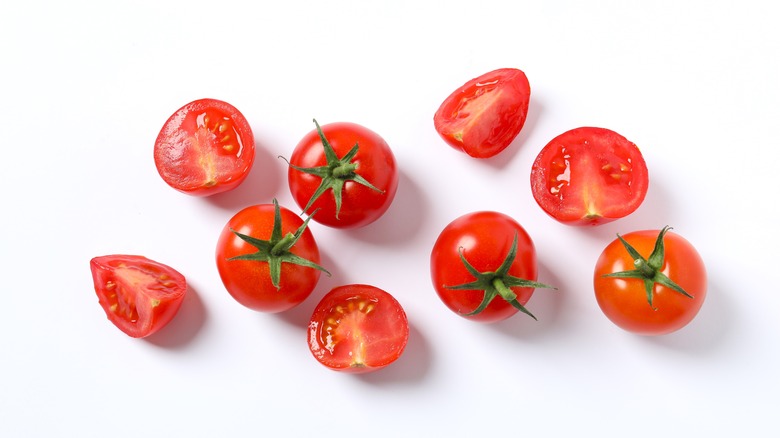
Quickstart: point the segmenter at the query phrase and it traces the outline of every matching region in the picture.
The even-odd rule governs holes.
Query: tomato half
[[[523,71],[513,68],[502,68],[484,74],[467,82],[446,98],[434,115],[434,127],[447,144],[476,158],[488,158],[496,155],[508,147],[521,130],[527,117],[530,99],[530,84]]]
[[[620,237],[637,252],[632,256],[620,238],[613,240],[603,251],[597,261],[594,272],[594,288],[597,301],[602,311],[613,323],[627,331],[643,335],[661,335],[676,331],[690,323],[698,313],[705,299],[707,291],[707,276],[703,260],[692,244],[678,234],[665,230],[648,230],[629,233]],[[645,269],[642,265],[650,265],[650,269]],[[641,276],[643,270],[648,272]],[[659,239],[661,247],[658,251]],[[667,282],[664,277],[672,282]]]
[[[249,124],[243,115],[233,106],[225,102],[213,99],[201,99],[189,103],[180,108],[167,120],[159,133],[154,146],[154,161],[160,175],[167,184],[178,191],[195,196],[207,196],[234,189],[245,180],[253,164],[255,153],[254,137]]]
[[[184,276],[172,268],[142,256],[132,255],[106,255],[91,259],[90,264],[95,290],[100,304],[109,319],[115,326],[128,335],[135,338],[142,338],[157,332],[170,322],[177,313],[186,294],[187,286]]]
[[[328,272],[319,265],[320,253],[313,235],[307,226],[308,220],[304,221],[300,216],[283,207],[274,200],[273,204],[263,204],[246,207],[234,215],[223,228],[218,240],[216,250],[216,264],[223,284],[232,297],[241,304],[253,310],[271,313],[285,311],[303,302],[315,288],[321,272]]]
[[[364,373],[378,370],[385,367],[398,359],[405,349],[409,334],[409,328],[406,314],[399,302],[391,294],[374,286],[362,284],[353,284],[336,287],[324,296],[313,312],[308,329],[308,344],[313,356],[323,365],[333,370],[351,373]]]
[[[533,317],[524,307],[533,294],[535,288],[548,286],[537,282],[537,264],[535,248],[532,239],[519,223],[505,214],[489,211],[481,211],[467,214],[455,219],[442,230],[433,247],[430,259],[430,269],[433,286],[440,298],[449,309],[462,317],[476,321],[490,323],[503,320],[521,311]]]
[[[626,216],[636,210],[645,198],[649,183],[647,166],[638,147],[619,134],[605,128],[583,127],[568,131],[556,137],[541,150],[533,164],[531,174],[531,185],[533,196],[540,207],[549,215],[562,223],[572,225],[598,225]]]
[[[391,204],[397,191],[398,175],[394,154],[384,139],[374,132],[358,124],[342,122],[319,126],[315,119],[316,129],[308,133],[296,146],[289,160],[288,182],[293,198],[306,214],[319,209],[314,220],[327,226],[339,228],[361,227],[372,223],[384,214]]]

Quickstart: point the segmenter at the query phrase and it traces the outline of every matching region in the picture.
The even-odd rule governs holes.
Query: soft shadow
[[[192,285],[188,285],[188,289],[183,302],[178,312],[168,325],[164,327],[159,331],[143,339],[148,342],[161,348],[174,349],[179,349],[183,348],[192,341],[204,325],[207,318],[207,311],[200,296]]]
[[[485,163],[497,169],[503,169],[511,162],[527,142],[529,137],[540,121],[541,115],[544,111],[544,105],[537,99],[532,97],[529,104],[529,108],[527,117],[523,127],[520,132],[505,150],[493,157],[481,160]]]
[[[204,199],[216,206],[229,211],[237,211],[247,206],[263,203],[269,203],[273,198],[277,197],[283,181],[286,181],[286,164],[271,153],[256,140],[255,159],[252,168],[245,181],[233,190],[213,195]]]
[[[423,380],[425,376],[431,368],[433,358],[431,352],[430,344],[416,327],[410,321],[409,328],[409,338],[405,349],[401,356],[394,362],[390,364],[385,368],[367,373],[354,375],[361,381],[374,385],[380,386],[391,385],[395,386],[400,383],[409,384],[414,384]]]
[[[423,222],[428,216],[429,205],[420,186],[403,171],[399,171],[399,183],[397,192],[392,204],[382,217],[367,226],[351,230],[346,230],[350,235],[364,241],[379,245],[398,245],[414,240],[415,236],[423,229]]]

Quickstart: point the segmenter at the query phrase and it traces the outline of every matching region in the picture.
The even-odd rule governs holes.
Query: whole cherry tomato
[[[245,208],[233,216],[222,230],[216,247],[216,262],[219,274],[226,289],[239,303],[253,310],[271,313],[281,312],[298,305],[310,295],[319,280],[320,272],[330,273],[319,265],[320,257],[319,249],[311,232],[307,226],[309,218],[304,221],[300,216],[281,206],[274,199],[273,204],[256,205]]]
[[[533,294],[535,288],[551,287],[537,282],[537,265],[535,247],[529,235],[521,225],[505,214],[489,211],[481,211],[461,216],[446,226],[440,234],[433,247],[430,260],[430,270],[434,288],[445,305],[458,315],[476,321],[490,323],[505,319],[520,311],[536,319],[524,306]]]
[[[541,150],[532,166],[531,186],[534,199],[547,214],[562,223],[570,225],[598,225],[626,216],[636,210],[645,198],[649,183],[647,166],[638,147],[619,134],[604,128],[584,127],[568,131],[556,137]]]
[[[594,273],[594,286],[597,302],[604,314],[616,325],[630,332],[645,335],[661,335],[676,331],[690,323],[698,313],[705,299],[707,290],[707,276],[703,261],[696,249],[685,239],[678,234],[669,232],[670,228],[666,227],[661,230],[651,230],[639,231],[619,236],[606,247],[597,261]]]
[[[308,342],[311,353],[323,365],[332,370],[351,373],[363,373],[375,371],[385,367],[397,360],[405,349],[409,334],[409,328],[406,314],[399,302],[387,292],[374,286],[362,284],[353,284],[336,287],[324,296],[313,312],[308,329]]]
[[[488,158],[496,155],[508,147],[522,129],[527,117],[530,99],[530,85],[523,71],[513,68],[502,68],[484,74],[467,82],[446,98],[434,115],[434,127],[447,144],[475,158]]]
[[[91,259],[90,264],[95,290],[100,304],[109,319],[115,326],[128,335],[135,338],[142,338],[154,334],[168,324],[177,313],[186,294],[187,288],[185,277],[171,267],[138,255],[107,255]]]
[[[288,179],[291,192],[295,200],[305,213],[320,210],[314,220],[325,225],[338,228],[361,227],[372,223],[384,214],[391,204],[397,191],[398,177],[395,157],[387,143],[375,132],[354,123],[334,123],[321,126],[315,121],[316,129],[308,133],[296,146],[289,161]]]
[[[200,99],[187,104],[178,110],[167,120],[159,133],[154,146],[154,161],[160,175],[167,184],[178,191],[195,196],[207,196],[234,189],[245,180],[253,164],[255,153],[254,136],[246,119],[236,108],[225,102],[213,99]]]

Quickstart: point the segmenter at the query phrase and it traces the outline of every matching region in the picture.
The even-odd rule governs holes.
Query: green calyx
[[[296,255],[290,252],[305,230],[311,217],[307,217],[295,233],[288,233],[282,236],[282,223],[280,209],[277,199],[273,199],[274,211],[274,221],[270,240],[259,239],[231,230],[234,234],[258,250],[253,253],[245,254],[229,258],[228,260],[248,260],[268,263],[272,283],[279,291],[280,285],[281,269],[282,263],[291,263],[319,270],[330,276],[329,272],[321,266],[309,260]]]
[[[293,165],[285,159],[290,167],[299,171],[322,178],[322,181],[309,200],[302,212],[307,212],[319,197],[328,190],[332,190],[336,206],[336,218],[338,218],[342,203],[343,186],[348,181],[353,181],[381,193],[385,192],[376,187],[357,173],[358,164],[353,161],[360,147],[357,142],[341,159],[337,156],[333,148],[325,136],[319,124],[313,119],[324,149],[327,164],[323,166],[305,168]]]
[[[606,274],[602,277],[623,278],[631,278],[643,280],[647,299],[650,306],[655,310],[653,303],[653,292],[655,284],[660,284],[681,294],[689,298],[694,298],[661,271],[664,261],[664,237],[667,232],[673,228],[665,226],[659,233],[655,243],[653,251],[647,259],[641,256],[623,237],[618,234],[617,237],[634,260],[634,265],[637,269]]]
[[[509,270],[517,255],[518,237],[516,232],[510,250],[500,266],[496,271],[480,272],[467,261],[463,253],[463,247],[459,248],[460,259],[470,274],[475,277],[475,281],[455,286],[444,286],[452,290],[480,290],[484,291],[483,299],[477,308],[465,316],[472,316],[481,312],[498,296],[509,302],[512,306],[536,320],[538,319],[517,300],[517,295],[512,291],[512,287],[548,288],[557,289],[545,284],[516,277],[508,274]]]

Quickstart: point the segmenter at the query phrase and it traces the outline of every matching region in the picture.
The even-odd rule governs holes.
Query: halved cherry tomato
[[[234,189],[245,180],[253,164],[255,153],[255,142],[250,126],[244,116],[233,106],[225,102],[213,99],[200,99],[187,104],[171,115],[162,128],[155,142],[154,151],[155,164],[160,175],[168,185],[181,192],[196,196],[207,196]]]
[[[594,273],[594,288],[597,301],[602,311],[613,323],[627,331],[643,335],[661,335],[676,331],[690,323],[698,313],[705,299],[707,290],[707,276],[703,260],[692,244],[678,234],[669,232],[669,226],[661,230],[638,231],[619,236],[606,247],[597,261]]]
[[[398,175],[394,154],[384,139],[374,132],[358,124],[342,122],[320,126],[315,120],[316,129],[308,133],[296,146],[289,160],[288,181],[292,196],[305,213],[320,209],[314,220],[329,227],[342,228],[361,227],[372,223],[384,214],[391,204],[397,191]]]
[[[434,115],[434,127],[441,137],[452,147],[476,158],[488,158],[496,155],[508,147],[521,130],[527,117],[530,99],[530,85],[523,71],[513,68],[502,68],[484,74],[467,82],[446,98]]]
[[[540,207],[550,216],[562,223],[570,225],[598,225],[626,216],[636,210],[645,198],[649,183],[647,166],[638,147],[619,134],[605,128],[583,127],[568,131],[556,137],[541,150],[532,166],[531,185],[533,196]]]
[[[443,229],[433,247],[430,259],[430,269],[433,286],[440,298],[449,309],[462,317],[476,321],[490,323],[505,319],[520,311],[534,317],[524,306],[533,294],[534,288],[551,287],[535,281],[537,277],[537,267],[535,247],[531,238],[522,226],[509,216],[494,211],[482,211],[464,215],[454,220]]]
[[[406,314],[399,302],[391,295],[385,291],[373,286],[361,284],[352,284],[334,288],[324,296],[313,312],[308,329],[308,342],[310,350],[316,359],[329,369],[351,373],[362,373],[374,371],[385,367],[398,359],[405,349],[409,334],[409,328]]]
[[[229,293],[241,304],[253,310],[271,313],[285,311],[301,303],[311,294],[319,279],[321,271],[328,272],[319,265],[320,253],[313,235],[307,226],[309,218],[305,220],[288,209],[281,207],[275,199],[272,204],[264,204],[247,207],[235,214],[222,230],[216,247],[216,264],[223,283]]]
[[[135,338],[142,338],[157,332],[170,322],[179,310],[187,290],[187,284],[184,276],[172,268],[142,256],[132,255],[108,255],[91,259],[90,264],[95,290],[100,304],[109,319],[115,326],[128,335]]]

